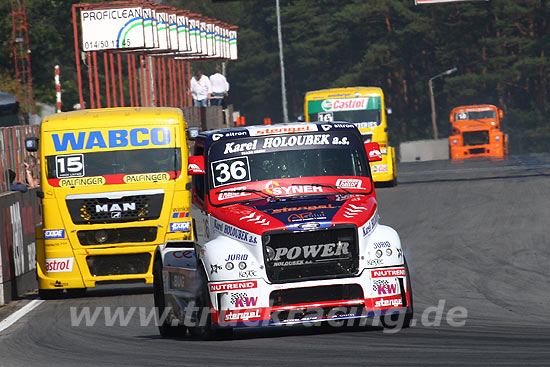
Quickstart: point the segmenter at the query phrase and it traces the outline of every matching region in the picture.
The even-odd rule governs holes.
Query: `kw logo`
[[[258,297],[243,297],[241,298],[236,298],[235,301],[235,307],[247,307],[256,306]]]
[[[379,283],[378,288],[378,293],[379,295],[383,294],[385,295],[396,294],[397,292],[397,285],[395,284],[386,284],[380,285]]]

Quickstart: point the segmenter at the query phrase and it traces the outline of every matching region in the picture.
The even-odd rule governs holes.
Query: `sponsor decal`
[[[340,99],[324,100],[321,105],[322,109],[325,111],[336,111],[363,110],[367,108],[368,98],[351,98],[347,99]]]
[[[236,307],[242,308],[249,307],[255,307],[257,304],[258,297],[250,297],[245,294],[241,293],[235,293],[231,295],[231,299],[230,302]]]
[[[218,201],[224,201],[222,200],[232,199],[240,197],[250,196],[252,194],[248,192],[239,192],[239,190],[246,190],[247,186],[241,186],[239,187],[231,188],[229,189],[221,190],[218,195]]]
[[[170,181],[170,174],[166,172],[162,172],[160,173],[141,174],[137,174],[127,175],[123,176],[123,182],[128,184],[129,183],[155,182]]]
[[[264,189],[267,193],[278,196],[281,195],[290,195],[312,193],[323,193],[323,188],[321,187],[308,185],[290,186],[282,186],[276,181],[272,180],[267,182]]]
[[[381,279],[373,279],[373,291],[377,291],[379,286],[384,286],[389,284],[389,282],[387,279],[383,278]]]
[[[311,212],[306,212],[304,213],[295,213],[288,216],[287,221],[292,223],[293,222],[299,222],[311,220],[319,220],[326,219],[324,212],[315,213]]]
[[[74,257],[67,258],[48,258],[45,260],[46,264],[46,272],[50,273],[59,272],[72,272],[74,263]]]
[[[381,308],[382,307],[397,307],[402,305],[402,301],[399,297],[399,299],[387,299],[381,298],[377,300],[376,299],[374,306],[375,307]]]
[[[256,270],[246,270],[244,271],[239,271],[239,277],[242,278],[254,278],[258,276]]]
[[[210,265],[211,269],[211,270],[210,274],[217,273],[218,273],[218,270],[222,270],[222,267],[216,264],[212,264]]]
[[[184,211],[178,212],[180,211],[174,211],[172,214],[172,218],[188,218],[190,214],[188,211]]]
[[[402,277],[406,276],[406,272],[404,268],[399,268],[395,269],[385,269],[371,270],[371,274],[372,278],[389,277]]]
[[[375,242],[374,244],[374,248],[376,249],[383,248],[387,248],[391,247],[391,243],[390,245],[389,241],[385,241],[383,242]]]
[[[171,288],[185,288],[185,276],[182,274],[174,273],[170,273],[170,282]]]
[[[248,258],[248,254],[229,254],[225,260],[223,261],[246,261]]]
[[[347,188],[364,189],[362,186],[362,181],[359,179],[338,179],[335,184],[337,186],[343,188]]]
[[[44,238],[47,239],[64,239],[65,237],[65,230],[63,229],[54,229],[50,230],[44,230]]]
[[[69,178],[64,178],[59,180],[59,187],[63,187],[90,186],[105,185],[106,179],[102,176],[93,176],[89,177]]]
[[[377,224],[378,224],[379,218],[378,210],[376,210],[374,214],[370,220],[362,227],[363,237],[365,237],[372,233]]]
[[[398,258],[401,258],[402,256],[402,250],[401,248],[397,248]]]
[[[246,151],[253,151],[257,149],[257,146],[258,140],[256,139],[252,141],[247,143],[243,143],[229,142],[225,144],[225,147],[224,154],[229,154],[241,152]]]
[[[234,311],[230,310],[225,312],[224,317],[224,321],[231,321],[236,322],[243,321],[247,321],[262,318],[261,314],[260,309],[252,309],[254,310],[238,311]]]
[[[191,174],[203,174],[204,172],[204,171],[198,164],[194,163],[189,163],[188,166],[188,172]]]
[[[345,258],[350,255],[349,242],[339,241],[337,243],[333,243],[313,245],[295,246],[289,248],[287,247],[279,247],[275,249],[269,246],[266,246],[266,250],[269,262],[273,262],[273,266],[293,266],[305,264],[305,261],[315,262],[322,261],[326,261],[328,257],[332,260],[344,257]]]
[[[383,173],[388,172],[388,168],[387,164],[381,164],[379,165],[375,165],[371,166],[372,172],[375,173]]]
[[[170,225],[170,232],[186,232],[190,230],[191,222],[171,222]]]
[[[257,236],[233,226],[222,222],[214,218],[213,219],[214,225],[214,229],[219,233],[243,242],[247,242],[253,244],[257,244]]]
[[[382,152],[381,154],[380,150],[374,149],[370,151],[369,152],[369,158],[375,158],[381,160],[382,158]],[[386,166],[386,171],[387,169],[387,165],[385,165]],[[383,165],[381,165],[379,166],[385,166]]]
[[[161,127],[151,128],[141,127],[128,130],[87,131],[74,132],[54,133],[51,136],[55,151],[60,152],[64,151],[79,150],[106,149],[131,147],[156,146],[163,146],[170,145],[172,141],[171,133],[169,127]]]
[[[230,137],[245,136],[249,135],[247,131],[233,131],[231,132],[227,132],[222,134],[220,133],[216,133],[212,135],[212,140],[215,141],[216,141],[222,138],[223,137]]]
[[[370,128],[374,128],[380,125],[381,125],[381,121],[370,121],[366,122],[363,122],[355,123],[356,127],[360,129]]]
[[[239,157],[211,162],[211,170],[213,178],[214,187],[217,187],[251,181],[249,161],[247,156],[243,157]]]
[[[302,132],[306,132],[317,131],[317,126],[312,124],[293,124],[293,126],[278,127],[258,128],[254,128],[252,127],[248,128],[250,136],[254,136],[274,134],[297,133]]]
[[[383,265],[383,259],[367,259],[366,262],[368,266],[378,266]]]
[[[377,290],[379,295],[390,295],[397,294],[397,284],[386,284],[384,285],[378,285]]]
[[[188,259],[193,258],[194,251],[192,250],[187,250],[183,251],[176,251],[172,252],[172,255],[176,258],[186,258]]]
[[[335,209],[335,207],[331,204],[327,204],[325,205],[312,205],[308,206],[290,207],[285,207],[278,209],[273,209],[272,213],[275,214],[287,212],[298,211],[304,210],[313,211],[323,209]]]
[[[210,291],[213,292],[228,291],[246,289],[250,289],[257,288],[257,281],[255,280],[250,280],[252,281],[232,282],[220,283],[216,283],[210,284]]]

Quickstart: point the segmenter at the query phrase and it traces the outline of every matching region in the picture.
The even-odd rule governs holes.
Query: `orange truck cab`
[[[500,130],[500,124],[503,117],[503,110],[493,105],[471,105],[469,106],[460,106],[453,108],[450,114],[450,122],[452,125],[452,134],[449,138],[450,156],[452,160],[460,160],[477,157],[502,158],[508,154],[508,136]]]

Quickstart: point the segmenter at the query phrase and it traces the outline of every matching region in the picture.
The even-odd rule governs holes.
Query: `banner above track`
[[[133,1],[120,1],[91,4],[79,4],[82,41],[82,51],[109,51],[145,53],[151,55],[173,56],[179,59],[237,59],[237,27],[214,19],[208,18],[198,14],[168,6],[161,6],[154,2],[137,0]]]

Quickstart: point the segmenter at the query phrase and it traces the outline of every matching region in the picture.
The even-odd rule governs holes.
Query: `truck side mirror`
[[[191,156],[189,157],[188,166],[188,174],[191,175],[196,175],[203,174],[205,173],[205,169],[204,156]]]
[[[200,131],[199,127],[190,127],[186,129],[188,130],[187,131],[189,140],[193,141],[198,135]]]
[[[369,142],[371,143],[366,143],[364,144],[366,152],[367,152],[369,162],[374,162],[381,161],[382,159],[382,155],[380,149],[379,143],[375,142]]]
[[[35,137],[30,137],[25,139],[25,149],[29,152],[35,152],[38,150],[39,144],[39,139]]]
[[[455,121],[454,114],[451,113],[449,117],[449,119],[450,123],[454,123]]]
[[[498,115],[501,120],[503,117],[503,110],[499,108],[498,111]]]

